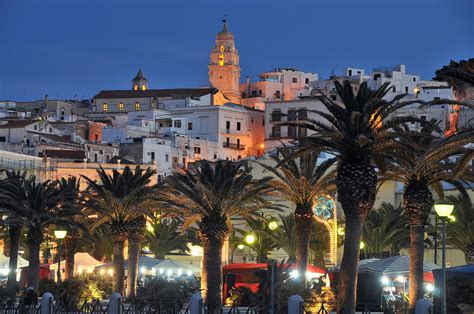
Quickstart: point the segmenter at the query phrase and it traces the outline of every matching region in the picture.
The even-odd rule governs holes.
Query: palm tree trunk
[[[409,252],[410,256],[409,273],[409,312],[414,313],[416,303],[418,299],[423,298],[423,273],[424,251],[424,225],[410,225],[410,245]]]
[[[336,179],[337,193],[338,199],[342,206],[346,221],[343,258],[341,264],[338,298],[338,313],[355,313],[357,288],[358,264],[363,223],[368,212],[373,206],[375,200],[377,180],[377,176],[374,168],[371,164],[369,160],[357,160],[352,158],[347,160],[342,160],[338,165]]]
[[[114,239],[114,256],[113,263],[114,267],[113,280],[114,278],[113,287],[113,291],[118,292],[123,296],[124,284],[124,250],[125,240],[122,236]]]
[[[65,280],[72,279],[74,276],[75,254],[77,250],[77,246],[75,242],[77,241],[77,237],[67,236],[64,240],[65,260]]]
[[[310,242],[311,238],[311,234],[313,230],[313,215],[311,211],[311,204],[307,203],[308,204],[298,204],[295,211],[296,239],[296,257],[298,269],[299,277],[299,282],[306,286],[306,275],[308,263],[309,247]]]
[[[17,279],[16,281],[17,274],[17,270],[18,254],[21,236],[22,229],[22,225],[12,225],[9,229],[9,240],[10,244],[9,249],[9,271],[7,283],[7,289],[10,296],[14,296],[16,294],[17,284]]]
[[[209,313],[213,313],[218,309],[222,299],[222,286],[223,282],[222,273],[222,252],[225,240],[220,238],[201,236],[201,240],[203,248],[202,266],[201,275],[201,289],[205,302],[207,305]]]
[[[39,284],[40,262],[40,246],[41,242],[35,241],[28,241],[29,254],[29,258],[28,277],[28,287],[33,287],[37,293],[38,292]]]
[[[127,279],[126,298],[134,298],[136,295],[137,278],[139,262],[139,256],[141,248],[141,244],[142,238],[137,237],[129,238],[128,245],[128,264]]]
[[[363,221],[359,218],[346,219],[346,222],[343,257],[341,262],[338,297],[338,313],[354,313],[355,311],[357,288],[357,279],[360,248],[360,244],[362,232]]]

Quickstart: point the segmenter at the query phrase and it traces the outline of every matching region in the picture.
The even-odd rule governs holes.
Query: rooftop
[[[183,88],[179,89],[159,89],[137,90],[103,90],[93,97],[96,99],[105,98],[140,98],[145,97],[149,98],[154,97],[160,98],[161,97],[170,97],[174,99],[181,99],[189,97],[200,97],[204,95],[217,93],[219,89],[213,88]]]

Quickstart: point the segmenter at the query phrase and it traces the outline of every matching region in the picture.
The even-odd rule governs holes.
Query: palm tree
[[[268,258],[268,254],[277,247],[277,242],[272,239],[271,234],[273,231],[269,226],[270,221],[274,220],[264,218],[263,214],[259,217],[250,217],[246,219],[247,226],[256,237],[255,241],[252,243],[245,243],[246,246],[256,253],[256,259],[255,259],[257,263],[267,263],[269,259]],[[245,240],[246,233],[243,229],[240,233]]]
[[[387,250],[392,254],[398,254],[402,247],[403,246],[408,244],[409,240],[409,236],[405,231],[408,224],[407,218],[401,206],[395,207],[389,203],[382,203],[381,207],[377,209],[369,211],[363,227],[363,239],[366,246],[365,251],[370,254],[374,254],[381,253]]]
[[[191,165],[188,170],[182,170],[166,178],[159,195],[162,205],[162,211],[172,212],[186,217],[183,227],[184,229],[193,223],[197,223],[202,246],[204,250],[201,274],[201,283],[202,291],[210,312],[215,311],[222,300],[222,251],[224,243],[228,237],[231,225],[230,218],[237,216],[245,218],[252,216],[260,210],[266,208],[275,208],[268,200],[267,196],[271,194],[273,189],[270,184],[271,178],[253,179],[251,172],[252,168],[245,162],[235,162],[220,160],[214,163],[204,160]]]
[[[140,246],[136,244],[144,217],[152,212],[154,191],[156,186],[149,186],[152,177],[156,171],[149,168],[144,170],[137,166],[133,172],[128,166],[121,172],[114,170],[110,176],[102,167],[97,171],[99,178],[99,183],[84,176],[83,177],[88,184],[88,189],[83,193],[87,199],[85,205],[90,211],[97,216],[96,221],[92,224],[91,229],[93,230],[105,224],[110,225],[111,236],[114,244],[114,290],[123,294],[124,282],[124,248],[127,237],[134,233],[137,237],[132,238],[129,245],[134,246],[134,250],[129,251],[129,265],[128,274],[130,286],[129,297],[135,294],[137,270],[138,270],[138,256]]]
[[[69,229],[67,234],[63,241],[64,242],[65,260],[65,279],[72,279],[74,276],[75,255],[83,241],[81,241],[81,233],[80,228],[84,229],[85,216],[81,213],[82,205],[82,201],[80,195],[80,179],[71,175],[70,177],[58,180],[59,187],[65,191],[68,198],[64,200],[65,206],[69,206],[75,208],[78,214],[70,219],[75,222],[75,226]]]
[[[474,141],[474,130],[465,130],[448,137],[443,137],[441,130],[434,121],[424,126],[418,131],[409,129],[407,125],[397,128],[400,140],[411,143],[411,149],[397,150],[392,161],[386,165],[386,173],[380,177],[382,181],[396,181],[404,183],[403,206],[408,219],[408,223],[410,231],[410,248],[409,307],[413,310],[417,300],[423,297],[423,275],[424,241],[425,226],[427,222],[434,203],[432,189],[442,199],[444,195],[442,183],[446,181],[462,192],[467,193],[460,179],[465,178],[470,175],[466,171],[474,153],[474,149],[464,147]],[[451,161],[455,157],[460,158],[458,162]]]
[[[469,98],[468,91],[470,87],[474,85],[474,58],[471,58],[467,60],[461,60],[458,62],[452,60],[448,65],[444,66],[440,69],[436,70],[436,75],[435,80],[447,81],[454,89],[459,100],[460,99]]]
[[[36,181],[36,177],[31,177],[27,180],[19,181],[18,180],[12,181],[2,190],[4,201],[11,203],[7,210],[11,213],[12,219],[18,219],[28,229],[27,234],[27,243],[29,254],[28,285],[38,290],[40,263],[40,246],[43,240],[44,229],[51,225],[56,225],[67,226],[72,224],[70,218],[77,214],[75,209],[62,206],[63,199],[68,198],[66,191],[59,188],[57,182],[51,181],[47,181],[40,183]]]
[[[22,173],[18,172],[5,170],[6,178],[0,182],[0,206],[5,212],[6,218],[4,222],[8,225],[9,229],[8,237],[9,235],[9,267],[10,271],[8,275],[7,284],[7,290],[10,296],[15,296],[17,285],[17,281],[16,279],[17,275],[16,271],[17,269],[18,255],[23,226],[21,220],[13,215],[9,216],[9,208],[12,204],[8,202],[8,198],[4,198],[1,192],[6,185],[7,182],[11,182],[14,186],[21,186],[26,178],[26,173]]]
[[[455,208],[454,214],[456,218],[456,221],[447,223],[447,243],[459,249],[464,253],[466,262],[468,264],[474,264],[474,207],[469,197],[462,194],[457,196],[449,196],[448,200],[454,204]]]
[[[187,236],[180,233],[179,230],[182,224],[182,221],[178,219],[162,219],[164,220],[151,222],[150,226],[145,235],[145,242],[151,251],[157,259],[165,259],[165,256],[176,250],[184,253],[189,251],[187,244],[189,240]]]
[[[335,163],[335,158],[330,158],[321,162],[318,151],[311,151],[304,155],[302,155],[296,160],[291,158],[293,151],[290,147],[283,145],[278,150],[278,154],[271,157],[277,164],[276,168],[260,163],[264,168],[269,171],[278,178],[272,182],[278,190],[280,198],[289,201],[295,205],[295,209],[294,213],[296,228],[296,257],[299,273],[302,274],[302,283],[305,283],[305,274],[307,270],[309,246],[314,222],[314,217],[312,208],[317,198],[322,195],[334,193],[335,189],[335,175],[328,169]]]
[[[98,260],[104,263],[111,262],[113,261],[114,248],[114,244],[110,236],[110,225],[105,224],[92,231],[92,236],[85,238],[89,240],[87,244],[88,250],[93,257]]]
[[[346,235],[344,239],[344,252],[342,261],[338,294],[338,310],[343,313],[355,311],[359,250],[363,223],[368,212],[373,206],[375,198],[377,181],[376,166],[382,167],[385,153],[392,152],[395,147],[401,145],[394,140],[395,136],[390,130],[393,126],[401,123],[421,120],[411,117],[389,117],[394,112],[412,102],[398,102],[404,95],[396,96],[391,102],[383,99],[389,90],[389,83],[384,84],[376,90],[371,90],[365,82],[361,84],[356,94],[350,82],[346,80],[341,84],[338,80],[334,82],[338,94],[341,101],[334,101],[326,96],[320,97],[324,110],[311,110],[323,120],[309,119],[305,121],[287,122],[288,125],[295,124],[315,132],[299,140],[300,148],[296,156],[304,154],[308,151],[324,151],[337,157],[336,183],[338,200],[341,204],[345,215],[346,227]]]

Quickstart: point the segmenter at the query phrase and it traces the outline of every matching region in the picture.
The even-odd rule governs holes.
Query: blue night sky
[[[25,100],[42,99],[46,93],[52,99],[90,98],[101,89],[128,89],[140,65],[148,79],[150,88],[172,88],[206,86],[209,52],[214,43],[215,35],[221,28],[223,15],[228,13],[229,29],[234,33],[241,60],[241,81],[247,76],[256,79],[258,73],[278,67],[294,67],[302,70],[320,73],[326,79],[333,68],[338,75],[346,65],[371,70],[375,67],[392,66],[401,63],[407,64],[407,72],[418,74],[427,79],[432,78],[436,69],[450,61],[474,57],[474,0],[363,0],[359,1],[325,0],[276,0],[272,1],[258,0],[197,1],[171,0],[166,1],[36,0],[0,0],[0,100]]]

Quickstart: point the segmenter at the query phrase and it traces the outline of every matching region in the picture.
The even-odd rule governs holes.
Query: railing
[[[241,150],[245,150],[245,144],[239,144],[233,143],[223,142],[223,147],[226,148]]]

